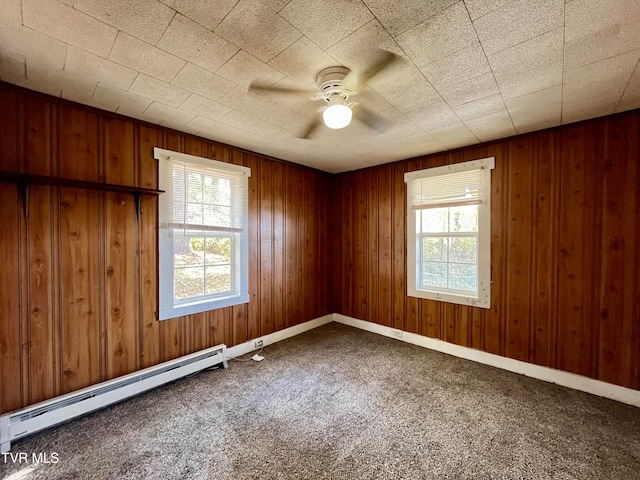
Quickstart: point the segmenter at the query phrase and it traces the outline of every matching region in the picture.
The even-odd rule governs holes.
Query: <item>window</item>
[[[485,159],[405,173],[407,188],[407,245],[408,296],[490,308],[490,283],[491,279],[490,246],[490,176],[496,160],[492,157]]]
[[[251,170],[245,167],[160,149],[154,147],[154,157],[159,160],[159,171],[160,189],[166,192],[160,195],[159,212],[160,320],[176,317],[248,302],[248,180]]]

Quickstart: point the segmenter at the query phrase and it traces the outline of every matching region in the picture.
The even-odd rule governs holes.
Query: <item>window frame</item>
[[[405,173],[404,178],[407,188],[406,206],[407,214],[407,296],[485,308],[491,308],[491,171],[495,166],[495,156],[482,159]],[[430,233],[418,232],[417,212],[422,212],[425,208],[413,208],[410,183],[424,179],[478,170],[482,173],[484,189],[480,194],[477,204],[478,210],[478,225],[476,251],[477,279],[477,292],[471,292],[446,287],[424,288],[421,283],[421,271],[423,267],[423,238],[428,237]],[[448,240],[463,235],[468,237],[470,232],[442,232],[434,235]],[[444,205],[440,207],[435,203],[428,208],[454,207],[458,205]]]
[[[170,195],[171,187],[165,184],[166,177],[163,173],[171,159],[187,163],[191,166],[200,166],[228,172],[230,176],[243,176],[243,195],[241,208],[242,222],[245,228],[240,232],[232,232],[228,229],[206,226],[200,230],[186,226],[179,228],[162,226],[160,222],[164,202],[159,202],[158,227],[159,304],[158,319],[165,320],[249,302],[248,281],[248,179],[251,175],[251,170],[247,167],[154,147],[154,158],[159,161],[159,189],[167,191],[161,195]],[[174,289],[176,267],[174,253],[174,240],[178,235],[193,238],[231,237],[231,282],[232,292],[206,295],[176,301]]]

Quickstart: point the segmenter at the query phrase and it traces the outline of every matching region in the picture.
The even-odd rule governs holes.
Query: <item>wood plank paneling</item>
[[[633,384],[633,342],[619,340],[633,338],[635,283],[635,278],[638,262],[630,263],[627,259],[638,258],[635,237],[639,221],[637,198],[638,180],[636,163],[626,160],[630,158],[640,159],[639,140],[634,134],[638,129],[638,119],[623,121],[617,118],[605,121],[605,132],[603,174],[602,217],[602,265],[600,279],[599,332],[599,347],[598,378],[611,383],[629,385]]]
[[[132,196],[116,193],[106,193],[106,230],[107,234],[105,294],[106,307],[107,377],[112,378],[129,373],[137,369],[139,356],[137,350],[138,322],[129,320],[136,318],[136,252],[134,232],[135,226],[135,206]]]
[[[592,363],[597,358],[593,332],[593,319],[599,315],[593,308],[592,298],[600,296],[596,281],[593,276],[594,264],[598,254],[594,240],[594,232],[599,230],[596,220],[596,209],[598,194],[596,166],[597,165],[598,137],[595,123],[584,126],[571,126],[563,133],[563,146],[560,175],[561,196],[560,201],[560,230],[562,234],[559,241],[559,276],[558,295],[562,300],[558,305],[558,336],[562,341],[558,342],[557,365],[560,369],[588,376],[593,372]]]
[[[298,265],[299,259],[297,253],[297,226],[300,215],[297,208],[298,207],[297,200],[300,194],[298,190],[297,175],[297,168],[291,165],[285,165],[285,181],[284,224],[285,228],[284,237],[284,241],[285,261],[284,265],[285,279],[285,327],[290,327],[294,325],[299,316],[298,303],[297,304],[299,286],[298,283]]]
[[[100,297],[98,282],[100,275],[97,251],[99,243],[99,220],[95,213],[98,209],[100,193],[76,189],[67,189],[61,192],[60,227],[60,236],[66,240],[60,244],[60,280],[59,292],[62,310],[61,321],[61,343],[60,347],[61,363],[61,392],[66,393],[101,381],[101,369],[105,359],[101,358]]]
[[[508,294],[506,301],[506,356],[525,361],[529,361],[530,317],[530,294],[532,265],[531,260],[532,247],[531,243],[532,233],[532,185],[533,145],[530,138],[525,137],[510,142],[509,158],[515,159],[510,162],[510,174],[508,188],[509,201],[508,206],[507,248],[506,253]]]
[[[283,164],[278,163],[273,166],[273,230],[272,234],[273,242],[273,274],[272,278],[273,294],[273,313],[274,331],[282,330],[286,325],[285,319],[286,313],[284,299],[285,301],[285,293],[284,286],[285,274],[284,265],[285,255],[277,254],[280,252],[286,252],[285,247],[285,200],[284,195],[285,177],[284,179],[285,167]]]
[[[274,332],[273,303],[273,293],[274,289],[273,280],[273,268],[274,264],[273,251],[273,244],[274,240],[273,231],[273,203],[272,182],[273,170],[265,167],[261,164],[257,175],[260,185],[259,207],[260,215],[259,225],[260,231],[260,287],[261,291],[260,312],[260,334],[265,335]]]
[[[55,396],[55,375],[54,310],[52,290],[54,285],[53,272],[54,257],[52,232],[53,222],[51,206],[54,198],[52,188],[44,186],[33,186],[30,193],[30,212],[27,228],[27,235],[29,239],[27,256],[29,265],[28,278],[29,303],[28,308],[28,325],[30,342],[28,371],[29,385],[29,403],[35,403]]]
[[[96,114],[83,109],[75,108],[66,104],[60,104],[57,109],[58,113],[57,126],[59,138],[58,144],[57,167],[53,173],[61,177],[91,181],[99,181],[100,165],[98,150],[98,118]]]
[[[24,104],[23,114],[25,118],[24,151],[22,164],[25,172],[38,175],[50,175],[53,158],[53,152],[52,119],[54,106],[45,99],[33,97],[25,97]]]
[[[25,400],[22,396],[22,386],[21,337],[26,333],[21,330],[21,287],[22,266],[20,262],[20,229],[15,227],[21,223],[22,205],[17,202],[18,190],[14,185],[0,181],[0,227],[3,233],[0,239],[0,254],[3,261],[2,273],[0,277],[0,292],[3,296],[0,305],[0,407],[4,413],[18,408],[24,404]]]
[[[20,158],[23,123],[20,114],[22,97],[17,93],[13,91],[5,89],[0,89],[0,122],[1,127],[0,130],[0,170],[11,171],[19,171],[21,166]]]

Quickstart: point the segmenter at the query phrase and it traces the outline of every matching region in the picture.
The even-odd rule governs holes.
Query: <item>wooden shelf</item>
[[[136,207],[136,219],[139,220],[140,216],[140,195],[150,195],[157,196],[165,192],[161,190],[147,188],[105,183],[58,177],[52,176],[34,175],[14,172],[0,171],[0,181],[7,181],[15,183],[22,189],[24,199],[25,217],[28,218],[29,214],[29,189],[30,185],[41,185],[94,190],[99,191],[106,191],[120,193],[125,193],[133,195]]]

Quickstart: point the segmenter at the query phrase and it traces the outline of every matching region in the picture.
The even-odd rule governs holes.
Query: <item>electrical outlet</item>
[[[403,332],[400,330],[393,330],[393,336],[396,338],[403,338]]]
[[[256,340],[254,345],[256,349],[257,348],[262,348],[263,346],[263,340]]]

